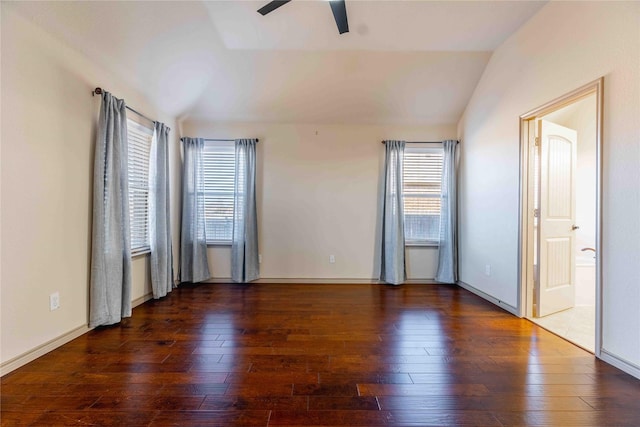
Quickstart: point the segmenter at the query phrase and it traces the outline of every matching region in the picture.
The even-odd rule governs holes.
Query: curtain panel
[[[192,138],[182,137],[184,157],[182,183],[182,211],[180,257],[180,269],[179,273],[181,282],[201,282],[211,277],[208,266],[204,199],[203,154],[204,142],[203,138]]]
[[[154,126],[154,137],[151,143],[149,177],[149,215],[148,219],[149,229],[151,278],[153,297],[157,299],[165,296],[173,289],[173,259],[170,214],[170,203],[169,140],[168,136],[170,129],[162,123],[156,122]]]
[[[126,106],[124,100],[117,99],[108,92],[104,92],[100,109],[95,148],[93,187],[93,212],[89,327],[118,323],[122,318],[131,316],[131,289],[132,285],[131,266],[131,251],[129,213],[128,167]]]
[[[381,212],[381,230],[378,243],[380,280],[395,285],[403,283],[406,279],[405,248],[403,203],[403,160],[406,141],[385,141],[385,158],[382,187],[379,203],[379,208]]]
[[[443,141],[443,166],[441,186],[441,208],[439,234],[438,263],[438,268],[435,280],[444,283],[456,283],[458,279],[458,249],[457,240],[458,236],[457,225],[457,163],[458,141],[452,140]]]
[[[231,263],[231,275],[234,282],[244,283],[259,279],[258,244],[258,234],[256,200],[256,151],[257,139],[237,139],[235,143],[235,167],[236,173],[234,191],[234,206]]]

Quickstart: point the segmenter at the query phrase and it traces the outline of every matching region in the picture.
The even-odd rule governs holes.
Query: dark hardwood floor
[[[149,302],[133,310],[133,317],[116,326],[97,329],[1,378],[1,425],[85,425],[348,426],[579,426],[640,426],[640,381],[598,360],[594,356],[523,319],[518,319],[458,287],[431,285],[405,285],[398,287],[379,285],[229,285],[207,284],[181,287],[163,300]]]

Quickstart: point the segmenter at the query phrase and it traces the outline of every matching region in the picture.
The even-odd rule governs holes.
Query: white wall
[[[3,1],[1,22],[2,42],[1,87],[2,120],[1,125],[1,265],[0,301],[1,317],[0,360],[3,364],[52,340],[86,326],[88,321],[88,304],[93,156],[96,119],[99,107],[99,98],[90,96],[92,89],[100,85],[144,113],[165,122],[175,129],[174,119],[163,115],[146,102],[138,93],[117,79],[101,64],[92,63],[12,11],[11,6]],[[141,298],[150,292],[147,257],[137,257],[133,263],[133,300]],[[173,182],[177,182],[179,167],[178,143],[173,140],[172,149]],[[60,292],[60,309],[49,311],[49,293]],[[175,230],[178,218],[178,210],[173,209]],[[174,185],[174,200],[179,200],[176,196],[178,186]]]
[[[459,137],[462,141],[460,209],[460,279],[481,291],[512,305],[517,306],[519,154],[519,116],[601,76],[605,77],[604,89],[603,264],[603,348],[606,354],[627,362],[625,368],[640,376],[640,225],[640,88],[640,2],[551,2],[495,51],[458,126]],[[493,264],[492,277],[484,276],[484,265]]]
[[[182,124],[182,135],[214,138],[259,137],[257,178],[260,252],[264,258],[261,267],[261,279],[319,279],[370,280],[374,278],[374,253],[376,229],[378,184],[384,153],[383,139],[404,139],[410,141],[438,141],[455,136],[455,126],[410,127],[404,126],[238,123],[214,123],[187,121]],[[437,265],[437,250],[433,248],[409,248],[407,252],[408,275],[409,279],[433,279]],[[229,247],[214,247],[209,250],[211,269],[214,278],[229,278]],[[335,264],[328,263],[330,254],[335,255]]]

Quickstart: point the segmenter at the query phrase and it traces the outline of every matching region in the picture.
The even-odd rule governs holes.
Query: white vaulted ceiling
[[[544,3],[527,1],[407,1],[347,0],[346,4],[351,33],[342,35],[338,34],[328,1],[305,1],[295,0],[263,17],[255,11],[270,0],[259,1],[238,1],[206,2],[207,7],[211,12],[211,18],[226,47],[231,49],[348,50],[417,52],[438,51],[492,51],[509,35],[526,21]]]
[[[545,3],[534,1],[376,1],[346,0],[350,32],[339,36],[328,2],[295,0],[263,17],[255,11],[269,1],[255,1],[73,2],[16,2],[8,5],[138,89],[170,115],[216,121],[259,121],[282,122],[450,124],[458,121],[494,49],[534,14]]]

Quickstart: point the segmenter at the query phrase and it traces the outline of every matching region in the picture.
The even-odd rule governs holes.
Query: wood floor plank
[[[42,415],[42,411],[33,412],[22,410],[16,410],[6,409],[2,408],[0,419],[0,426],[6,427],[27,426],[33,425],[36,419],[40,418]]]
[[[236,410],[232,411],[163,411],[158,414],[149,425],[152,426],[205,426],[226,427],[230,426],[245,427],[263,427],[267,425],[269,419],[270,411],[260,410]]]
[[[298,382],[299,383],[318,383],[318,374],[314,372],[296,371],[284,371],[264,372],[251,372],[229,373],[225,382],[231,384],[245,383],[246,384],[290,384]]]
[[[494,416],[504,425],[513,426],[552,427],[562,426],[565,427],[598,427],[605,426],[628,427],[637,427],[639,420],[636,413],[625,411],[618,411],[613,419],[611,414],[606,412],[592,411],[549,411],[547,412],[535,411],[530,412],[506,412],[498,413]]]
[[[273,410],[306,411],[309,406],[309,396],[286,396],[264,397],[245,397],[244,396],[207,396],[199,409],[202,410]]]
[[[110,426],[129,426],[133,427],[146,426],[151,422],[156,415],[156,412],[147,412],[135,410],[123,411],[68,411],[60,409],[43,413],[42,415],[28,425],[35,426],[85,426],[89,425]]]
[[[607,396],[609,397],[599,396],[585,396],[581,397],[582,400],[595,410],[604,412],[620,410],[636,414],[640,423],[640,401],[638,401],[636,395],[616,395],[615,397]]]
[[[393,417],[388,411],[370,410],[322,410],[306,411],[302,412],[298,411],[284,411],[274,410],[269,421],[269,426],[366,426],[371,427],[392,425]]]
[[[200,396],[196,395],[186,396],[174,395],[170,396],[166,395],[160,396],[128,396],[124,397],[104,396],[94,402],[91,406],[91,410],[141,410],[145,411],[162,410],[195,410],[199,408],[205,398],[204,394]]]
[[[488,395],[491,393],[484,384],[462,384],[438,383],[436,384],[359,384],[358,387],[360,395],[365,396],[435,396],[442,395],[465,396],[477,396]]]
[[[506,395],[490,395],[488,396],[467,396],[463,398],[456,396],[380,396],[378,399],[381,409],[394,411],[403,410],[413,411],[418,410],[427,411],[450,410],[495,411],[554,411],[558,410],[565,411],[588,411],[593,408],[586,402],[579,397],[529,397]]]
[[[319,382],[324,383],[363,384],[363,383],[386,384],[412,384],[413,382],[410,375],[406,373],[370,372],[372,373],[330,373],[320,372],[319,377]]]
[[[318,396],[328,396],[341,397],[358,396],[358,389],[356,384],[336,384],[323,383],[319,384],[294,384],[293,395]]]
[[[226,394],[229,387],[227,384],[167,384],[155,391],[158,395],[165,396],[217,396]]]
[[[408,411],[391,411],[392,425],[407,427],[411,426],[416,427],[426,427],[431,426],[444,427],[449,426],[453,427],[462,426],[481,426],[485,427],[494,426],[503,426],[503,424],[490,412],[480,410],[476,411],[471,410],[459,411],[445,411],[441,410],[423,411]]]
[[[133,316],[114,326],[97,328],[1,378],[0,419],[2,426],[36,425],[225,426],[461,426],[466,425],[597,426],[640,426],[640,381],[599,360],[594,356],[525,320],[513,316],[461,288],[442,285],[405,285],[401,286],[329,284],[272,284],[258,285],[204,284],[181,286],[164,299],[150,301],[134,309]]]
[[[308,409],[312,410],[379,410],[380,408],[376,397],[367,397],[353,396],[345,397],[335,396],[309,396]]]

